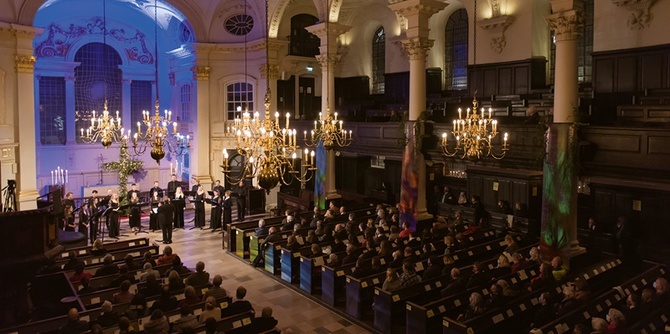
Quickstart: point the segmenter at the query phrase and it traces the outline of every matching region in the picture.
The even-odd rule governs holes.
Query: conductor
[[[244,221],[246,212],[246,200],[248,192],[248,189],[244,182],[245,181],[240,181],[234,190],[237,194],[236,201],[237,209],[238,221]]]
[[[172,232],[174,216],[174,207],[170,200],[168,196],[164,196],[163,201],[158,204],[158,220],[162,230],[163,238],[163,244],[172,244]]]

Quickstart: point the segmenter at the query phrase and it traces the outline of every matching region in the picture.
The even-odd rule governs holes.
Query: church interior
[[[670,288],[666,265],[670,259],[670,152],[670,1],[640,0],[4,0],[0,6],[0,230],[5,236],[0,243],[1,333],[125,333],[128,328],[149,333],[670,333]]]

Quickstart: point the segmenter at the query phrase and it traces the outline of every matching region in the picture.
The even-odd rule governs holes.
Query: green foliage
[[[127,191],[127,181],[129,176],[142,170],[144,162],[131,158],[125,145],[122,145],[120,149],[119,161],[108,162],[103,164],[103,168],[108,171],[118,171],[119,192],[119,196],[124,198],[120,204],[121,205],[128,204]]]
[[[422,111],[416,121],[413,122],[414,140],[415,155],[421,152],[423,141],[423,137],[425,133],[425,123],[428,118],[428,111]],[[408,129],[407,125],[408,119],[408,115],[404,113],[399,124],[399,135],[397,140],[398,144],[398,148],[404,149],[408,142],[409,134],[407,133]]]

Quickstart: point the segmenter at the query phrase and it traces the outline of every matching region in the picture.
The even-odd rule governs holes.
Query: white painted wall
[[[652,18],[648,27],[641,29],[630,29],[627,24],[631,14],[629,10],[624,8],[618,7],[610,1],[594,1],[594,52],[643,47],[670,43],[669,25],[670,17],[670,1],[655,1],[650,10]]]

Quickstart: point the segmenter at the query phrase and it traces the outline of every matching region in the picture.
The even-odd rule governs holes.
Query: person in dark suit
[[[556,313],[554,305],[550,302],[551,296],[549,292],[544,292],[540,295],[539,299],[541,306],[535,314],[531,327],[540,326],[544,325],[552,320],[556,317]]]
[[[99,200],[97,196],[98,192],[97,190],[93,190],[91,196],[88,201],[88,205],[90,212],[90,216],[92,218],[89,224],[89,239],[92,245],[97,237],[99,222],[99,215],[97,215],[99,208],[98,209]]]
[[[454,196],[451,192],[449,187],[448,186],[444,186],[443,191],[441,194],[440,202],[442,203],[451,204],[456,204],[456,200]]]
[[[140,192],[141,191],[137,190],[137,186],[134,182],[132,185],[131,183],[131,191],[130,189],[127,193],[127,198],[132,198],[134,192],[135,194],[136,192],[138,199],[140,196]]]
[[[212,232],[214,232],[221,227],[221,220],[222,200],[218,188],[213,189],[213,195],[209,202],[211,204],[210,219],[210,228]]]
[[[117,265],[113,263],[113,256],[110,254],[108,254],[104,256],[103,260],[103,264],[100,268],[96,270],[95,275],[95,277],[105,276],[108,275],[116,274],[120,271]]]
[[[615,237],[618,248],[619,254],[623,261],[628,262],[636,258],[636,251],[634,242],[633,237],[633,232],[628,223],[625,217],[620,216],[617,221],[616,229],[615,233]]]
[[[254,231],[255,235],[259,237],[266,236],[268,233],[268,229],[265,225],[265,221],[264,219],[260,219],[258,222],[258,228]]]
[[[422,279],[425,281],[434,278],[441,276],[443,268],[443,262],[438,256],[433,254],[429,258],[428,262],[429,264],[428,268],[424,271]]]
[[[236,203],[237,207],[238,221],[244,221],[246,213],[246,199],[249,191],[247,186],[245,185],[244,181],[240,181],[234,190],[237,194]]]
[[[80,320],[78,310],[75,308],[71,308],[68,313],[68,320],[67,324],[60,328],[58,333],[63,334],[76,334],[84,332],[89,330],[89,323]]]
[[[212,191],[217,190],[218,190],[220,195],[223,195],[225,191],[225,189],[221,184],[220,180],[216,180],[215,183],[215,184],[212,189]]]
[[[194,227],[198,227],[202,230],[205,224],[205,212],[204,201],[205,195],[203,187],[201,185],[197,185],[197,189],[195,192],[194,198],[195,208]]]
[[[273,329],[279,322],[272,316],[273,310],[269,307],[263,307],[261,317],[257,317],[252,320],[250,332],[253,333],[259,333],[269,331]]]
[[[157,194],[158,192],[158,197],[161,198],[164,196],[164,193],[162,188],[160,188],[159,183],[160,182],[156,181],[155,180],[154,185],[150,190],[149,193],[152,194],[156,192]]]
[[[167,196],[171,198],[175,198],[174,197],[177,187],[181,187],[181,182],[177,180],[177,176],[175,174],[171,174],[171,181],[168,182],[167,189]]]
[[[164,285],[161,290],[161,294],[159,299],[154,302],[150,309],[150,313],[156,310],[160,310],[166,312],[173,310],[177,308],[179,304],[178,300],[173,296],[171,295],[169,285]]]
[[[169,197],[165,196],[162,203],[158,206],[158,220],[161,227],[162,232],[163,236],[163,244],[172,244],[172,234],[174,215],[174,206],[170,201]]]
[[[226,317],[243,313],[249,311],[254,311],[254,310],[250,302],[244,299],[246,296],[247,290],[243,286],[239,286],[236,291],[236,300],[227,308],[222,311],[222,316]]]
[[[232,223],[232,201],[231,196],[230,198],[231,192],[229,191],[225,191],[224,196],[222,203],[223,217],[223,226],[226,227],[230,224]]]
[[[90,217],[91,217],[88,203],[84,203],[80,209],[79,214],[78,232],[79,232],[85,235],[83,236],[88,236],[89,222]]]
[[[472,196],[471,199],[472,206],[474,209],[474,226],[481,227],[479,228],[487,227],[489,222],[489,214],[486,210],[484,206],[481,202],[480,196]]]
[[[197,177],[193,176],[192,175],[193,184],[191,188],[190,196],[195,196],[198,190],[198,188],[200,185],[200,183]]]
[[[74,197],[72,192],[68,192],[65,198],[62,203],[64,207],[65,217],[64,228],[66,231],[70,231],[75,232],[74,214],[75,206]]]
[[[468,278],[461,276],[460,269],[458,268],[452,268],[451,273],[451,282],[441,291],[441,295],[444,297],[457,293],[466,289]]]

